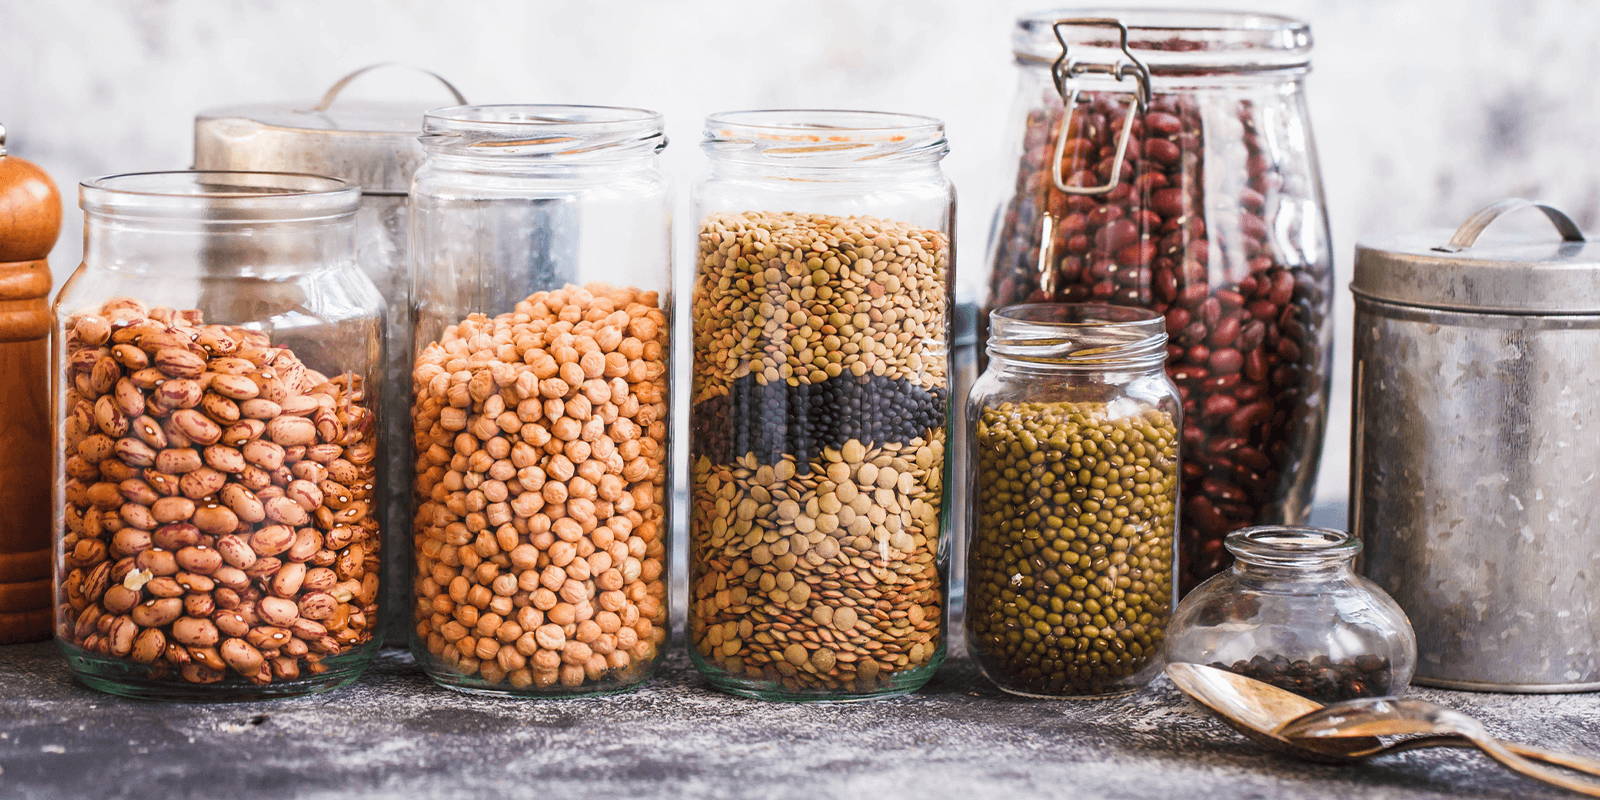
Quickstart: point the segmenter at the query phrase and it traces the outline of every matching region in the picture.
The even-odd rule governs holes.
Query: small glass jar
[[[53,404],[56,415],[57,637],[77,678],[95,689],[136,698],[228,700],[318,692],[355,680],[377,648],[381,541],[375,490],[383,331],[381,297],[357,266],[353,224],[360,191],[339,180],[298,174],[196,171],[119,175],[86,182],[79,193],[86,224],[84,261],[57,296]]]
[[[968,649],[986,676],[1007,693],[1037,697],[1104,697],[1131,692],[1148,683],[1162,666],[1158,656],[1175,598],[1175,529],[1178,513],[1180,400],[1162,367],[1166,340],[1161,315],[1142,309],[1092,304],[1025,304],[990,313],[989,366],[971,390],[967,409],[970,439],[966,622]]]
[[[1011,131],[1015,181],[992,238],[988,308],[1040,301],[1104,302],[1149,308],[1166,317],[1168,369],[1184,401],[1181,586],[1184,592],[1228,565],[1222,537],[1246,524],[1303,523],[1309,513],[1327,411],[1333,277],[1330,237],[1305,93],[1312,43],[1308,24],[1268,14],[1150,9],[1110,9],[1087,14],[1064,9],[1030,14],[1017,20],[1013,40],[1018,79]]]
[[[927,117],[855,111],[750,111],[712,115],[706,122],[704,149],[711,163],[693,198],[700,231],[691,309],[693,333],[689,627],[694,663],[715,687],[738,694],[781,700],[851,700],[907,693],[925,684],[944,657],[946,457],[952,270],[953,192],[939,165],[947,149],[942,122]]]
[[[1166,656],[1168,661],[1202,664],[1242,674],[1325,703],[1355,698],[1399,694],[1408,686],[1417,660],[1416,638],[1405,612],[1377,585],[1353,573],[1352,567],[1362,542],[1343,531],[1304,527],[1261,526],[1234,531],[1225,540],[1235,560],[1231,569],[1208,580],[1185,597],[1173,620]]]
[[[413,653],[430,678],[449,688],[510,697],[610,692],[634,687],[650,676],[667,638],[670,294],[671,284],[670,200],[658,156],[666,143],[659,113],[636,109],[575,106],[462,106],[431,111],[424,119],[425,160],[412,185],[411,248],[415,329],[412,393],[416,506]]]

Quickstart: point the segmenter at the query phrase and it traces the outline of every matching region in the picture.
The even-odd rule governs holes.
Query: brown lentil
[[[327,671],[325,660],[370,643],[378,621],[380,527],[371,507],[376,452],[374,416],[362,377],[348,373],[328,378],[257,330],[204,323],[199,311],[176,311],[121,297],[67,320],[65,415],[61,422],[64,520],[56,614],[58,638],[93,655],[142,665],[148,679],[214,683],[232,676],[260,685]],[[306,498],[275,520],[253,512],[263,498],[278,499],[300,475],[338,475],[342,500],[336,503]],[[259,427],[236,430],[238,396],[265,397],[275,404]],[[261,446],[274,448],[272,463],[251,470],[240,453]],[[262,438],[271,430],[309,427],[286,448]],[[305,545],[287,554],[274,544],[280,533]],[[318,592],[307,591],[308,564],[321,570]],[[316,607],[317,622],[303,615],[301,606]],[[224,428],[236,434],[222,443]]]
[[[593,284],[535,293],[496,317],[474,313],[419,350],[413,375],[416,515],[415,643],[433,671],[452,683],[511,691],[583,690],[628,685],[644,679],[666,639],[667,317],[655,292]]]
[[[1177,430],[1170,415],[1155,409],[1112,415],[1104,402],[999,402],[982,410],[974,428],[973,535],[968,553],[967,624],[969,648],[987,675],[1007,691],[1038,695],[1096,695],[1137,688],[1140,674],[1155,668],[1173,604],[1174,530],[1177,499]]]

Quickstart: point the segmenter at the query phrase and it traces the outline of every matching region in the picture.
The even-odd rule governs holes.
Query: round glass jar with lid
[[[137,698],[223,700],[309,693],[354,681],[378,647],[381,540],[375,492],[383,327],[380,297],[356,264],[353,229],[360,192],[342,181],[308,175],[240,172],[169,172],[119,175],[85,182],[79,193],[85,220],[85,258],[54,301],[55,334],[57,639],[78,679],[95,689]]]
[[[1227,565],[1224,534],[1252,523],[1303,523],[1309,511],[1324,427],[1331,346],[1332,266],[1323,195],[1304,97],[1312,41],[1307,24],[1274,15],[1127,9],[1045,12],[1020,18],[1013,37],[1019,78],[1010,134],[1016,166],[1015,190],[1004,204],[991,242],[988,308],[1040,301],[1103,302],[1146,307],[1166,316],[1168,369],[1183,399],[1183,529],[1180,536],[1181,589],[1186,591]]]
[[[715,687],[738,694],[782,700],[849,700],[907,693],[925,684],[944,657],[947,458],[953,193],[939,166],[947,148],[942,122],[926,117],[872,112],[788,110],[721,113],[707,118],[703,146],[710,168],[693,193],[698,242],[692,297],[693,373],[690,415],[690,553],[689,632],[694,662]]]
[[[1417,641],[1407,615],[1382,589],[1351,570],[1362,543],[1344,531],[1303,527],[1259,526],[1229,533],[1225,543],[1235,559],[1231,570],[1212,577],[1185,597],[1173,619],[1166,655],[1169,662],[1202,664],[1248,676],[1325,703],[1361,697],[1400,694],[1409,683],[1417,662]]]
[[[1163,666],[1159,655],[1175,600],[1181,401],[1163,369],[1166,338],[1161,315],[1145,309],[1094,304],[1041,304],[1010,306],[990,313],[989,366],[971,389],[967,407],[969,458],[966,624],[968,650],[988,678],[1006,692],[1037,697],[1103,697],[1127,693],[1146,685]]]
[[[457,106],[427,113],[422,139],[427,155],[412,187],[412,253],[415,332],[411,406],[415,452],[413,653],[435,682],[457,690],[511,696],[599,693],[635,687],[651,674],[667,638],[670,302],[671,298],[670,196],[657,156],[666,144],[660,114],[640,109],[553,105]]]
[[[463,105],[467,102],[456,87],[438,74],[395,63],[379,63],[357,69],[334,82],[318,100],[295,103],[261,103],[208,109],[197,114],[194,125],[194,165],[196,169],[299,172],[337,177],[359,187],[362,200],[356,216],[357,262],[378,289],[385,305],[385,386],[398,387],[383,394],[379,507],[385,533],[383,623],[386,644],[404,645],[410,625],[409,548],[411,442],[407,391],[411,342],[408,257],[408,194],[412,178],[424,155],[418,137],[424,112],[436,104],[421,100],[378,102],[350,98],[345,91],[359,80],[380,71],[405,72],[428,79],[431,88]]]

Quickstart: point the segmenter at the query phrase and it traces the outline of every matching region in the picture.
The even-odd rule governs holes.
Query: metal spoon
[[[1600,797],[1600,783],[1575,779],[1565,773],[1534,763],[1528,756],[1591,776],[1600,777],[1600,762],[1580,756],[1547,752],[1531,753],[1528,748],[1499,740],[1488,733],[1481,723],[1469,716],[1434,703],[1417,699],[1384,697],[1356,699],[1327,706],[1286,722],[1274,732],[1276,736],[1300,743],[1310,741],[1366,741],[1373,737],[1402,735],[1453,736],[1463,739],[1509,769],[1527,777],[1592,797]]]
[[[1322,704],[1264,682],[1224,670],[1193,663],[1174,663],[1167,666],[1166,673],[1178,688],[1248,738],[1272,749],[1308,760],[1334,764],[1349,764],[1384,755],[1429,747],[1471,748],[1475,746],[1472,740],[1461,734],[1427,731],[1424,735],[1385,743],[1374,733],[1346,733],[1336,737],[1304,737],[1291,739],[1282,732],[1286,724],[1323,710]],[[1600,766],[1592,760],[1513,743],[1499,743],[1507,749],[1523,757],[1587,772]]]

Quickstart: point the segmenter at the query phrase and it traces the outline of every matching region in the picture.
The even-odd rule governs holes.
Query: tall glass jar
[[[422,139],[427,156],[412,185],[412,278],[415,327],[412,410],[415,451],[415,598],[412,649],[425,671],[439,684],[464,691],[513,696],[597,693],[631,688],[649,677],[666,642],[669,427],[670,199],[658,156],[666,143],[659,113],[636,109],[575,106],[462,106],[426,114]]]
[[[1166,317],[1168,370],[1183,399],[1184,499],[1180,582],[1184,592],[1229,563],[1222,539],[1232,529],[1258,523],[1302,523],[1309,511],[1324,426],[1331,345],[1331,252],[1321,185],[1302,88],[1312,46],[1308,25],[1289,18],[1255,14],[1130,10],[1105,12],[1097,20],[1058,10],[1020,18],[1013,37],[1020,75],[1011,137],[1018,164],[1015,191],[1005,204],[992,242],[989,308],[1038,301],[1107,302],[1151,308]]]
[[[1178,515],[1181,400],[1163,369],[1166,339],[1161,315],[1144,309],[1093,304],[1025,304],[992,311],[988,343],[989,367],[971,389],[968,406],[970,444],[966,619],[968,649],[987,677],[1008,693],[1046,697],[1092,697],[1122,694],[1147,684],[1162,667],[1159,654],[1175,599],[1175,534]]]
[[[353,225],[360,191],[336,179],[285,173],[169,172],[120,175],[84,182],[79,193],[86,224],[83,262],[56,297],[53,399],[56,421],[57,637],[77,678],[95,689],[137,698],[223,700],[309,693],[354,681],[377,648],[381,544],[375,490],[383,333],[381,298],[357,266]]]
[[[700,232],[692,304],[693,348],[689,624],[694,662],[715,687],[743,695],[786,700],[852,700],[911,692],[927,681],[944,657],[946,458],[954,194],[939,165],[947,149],[942,122],[927,117],[854,111],[750,111],[712,115],[706,122],[704,149],[711,163],[693,198]]]

